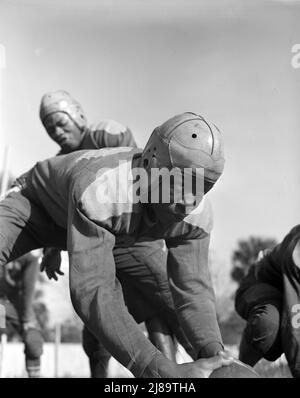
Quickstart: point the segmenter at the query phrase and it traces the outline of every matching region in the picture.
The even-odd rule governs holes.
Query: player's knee
[[[259,352],[267,359],[274,360],[281,354],[280,341],[280,307],[277,305],[269,304],[265,304],[254,307],[250,312],[245,332],[245,336],[248,342],[255,350]]]
[[[42,355],[43,351],[43,339],[41,334],[39,330],[35,329],[32,328],[24,332],[24,336],[25,352],[26,357],[33,359],[38,358]]]

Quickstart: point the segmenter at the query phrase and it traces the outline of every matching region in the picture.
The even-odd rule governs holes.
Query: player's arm
[[[86,183],[86,177],[82,187],[78,178],[69,196],[68,219],[68,249],[70,264],[70,287],[72,302],[77,313],[90,330],[103,344],[107,349],[120,363],[129,368],[136,377],[145,376],[149,370],[149,377],[157,377],[158,370],[161,377],[192,377],[187,364],[183,368],[164,357],[159,352],[144,335],[126,308],[120,284],[116,276],[116,268],[113,255],[113,249],[115,245],[115,236],[94,219],[93,201],[82,199],[82,192]],[[217,358],[214,364],[202,359],[193,367],[199,377],[205,376],[205,369],[211,370],[229,362],[226,358]]]
[[[69,207],[68,242],[68,249],[70,264],[70,285],[72,301],[76,311],[83,321],[95,336],[100,339],[103,344],[119,362],[126,366],[130,366],[134,373],[134,368],[145,369],[147,360],[146,352],[150,357],[156,353],[156,349],[145,336],[129,313],[125,304],[120,284],[116,277],[113,250],[115,243],[115,237],[107,230],[89,219],[76,205]],[[132,339],[127,336],[134,336],[134,345]],[[122,360],[119,355],[122,350]],[[131,355],[127,356],[130,351]]]
[[[210,236],[208,235],[200,239],[178,240],[171,240],[166,242],[168,249],[168,272],[170,287],[179,319],[185,333],[195,349],[197,357],[207,357],[214,356],[223,349],[222,341],[216,314],[215,297],[208,266],[208,253]]]

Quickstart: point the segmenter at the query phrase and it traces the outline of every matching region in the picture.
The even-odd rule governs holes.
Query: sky
[[[210,195],[214,211],[214,224],[211,246],[215,256],[224,267],[229,267],[231,255],[238,239],[254,235],[270,237],[281,240],[291,227],[300,222],[299,156],[300,142],[299,133],[300,69],[294,69],[291,64],[293,44],[300,43],[300,1],[238,0],[90,0],[85,1],[31,0],[0,0],[0,47],[5,50],[5,61],[2,56],[0,104],[0,167],[2,167],[5,147],[9,147],[9,164],[12,174],[17,175],[32,167],[35,162],[54,155],[59,148],[50,140],[40,122],[38,112],[41,96],[48,90],[66,89],[81,103],[91,124],[111,118],[131,127],[139,146],[143,146],[154,128],[175,114],[190,111],[201,114],[216,124],[224,135],[226,164],[224,173]]]

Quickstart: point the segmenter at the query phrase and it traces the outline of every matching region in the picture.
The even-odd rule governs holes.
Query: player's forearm
[[[208,268],[208,255],[209,237],[199,240],[192,240],[186,241],[182,244],[172,245],[169,248],[168,263],[168,273],[170,277],[170,286],[180,322],[188,338],[194,347],[199,357],[209,357],[215,355],[223,348],[221,336],[217,320],[215,304],[215,299]]]

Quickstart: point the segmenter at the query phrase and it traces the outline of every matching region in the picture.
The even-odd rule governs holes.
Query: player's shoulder
[[[287,236],[291,237],[289,238],[293,238],[297,237],[300,238],[300,224],[299,224],[295,226],[289,231],[289,232]]]
[[[285,250],[290,256],[291,254],[293,262],[297,268],[300,268],[300,225],[295,225],[291,230],[284,239],[282,243],[283,248],[284,252]]]
[[[300,225],[296,225],[286,234],[281,243],[277,245],[280,251],[282,252],[289,251],[293,250],[294,247],[300,239]]]
[[[292,253],[292,257],[293,261],[296,266],[296,267],[300,269],[300,240],[297,241]]]
[[[114,147],[112,148],[105,148],[90,150],[78,151],[79,155],[80,155],[76,160],[73,167],[76,186],[84,186],[83,197],[89,197],[95,195],[95,201],[97,198],[97,192],[105,191],[104,187],[118,184],[123,185],[128,183],[128,176],[131,166],[133,157],[141,151],[135,148],[125,147]]]
[[[104,166],[112,169],[117,167],[121,163],[126,162],[130,162],[135,154],[138,154],[142,151],[139,149],[128,147],[108,147],[106,148],[94,149],[77,151],[77,158],[75,161],[76,164],[87,160],[90,164],[94,163],[98,164],[99,172],[101,175],[101,167]]]
[[[105,132],[110,134],[117,135],[121,133],[124,133],[127,129],[127,127],[121,123],[117,121],[110,119],[106,119],[101,121],[97,124],[93,126],[90,126],[90,131],[94,132],[101,131],[105,131]]]

